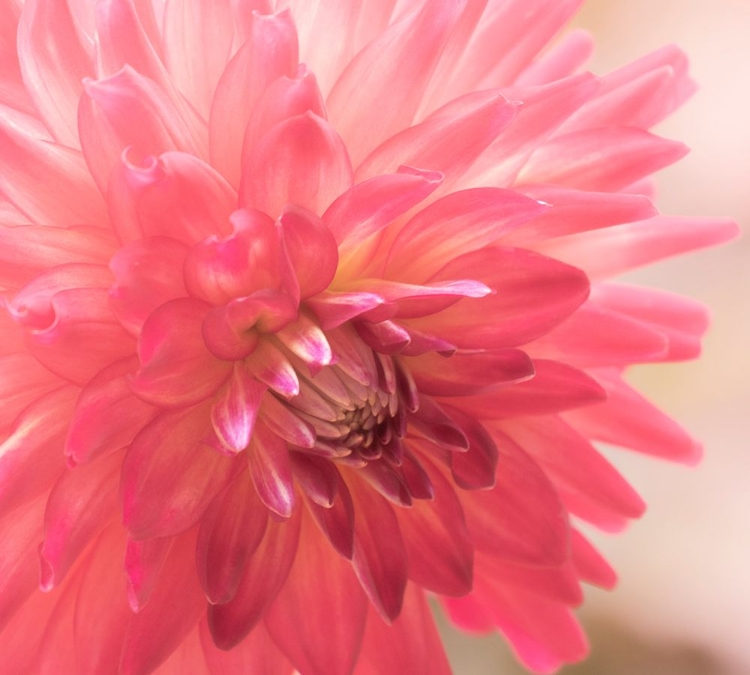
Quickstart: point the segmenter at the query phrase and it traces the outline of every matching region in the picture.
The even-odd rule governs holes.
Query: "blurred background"
[[[750,235],[735,243],[658,265],[630,276],[630,280],[690,295],[712,306],[715,319],[700,362],[634,369],[631,379],[640,389],[705,442],[706,457],[699,469],[687,469],[621,452],[609,455],[650,505],[646,516],[618,537],[596,536],[595,540],[620,574],[620,584],[614,592],[589,591],[581,616],[592,642],[592,657],[584,664],[564,669],[561,675],[749,675],[750,665]],[[659,134],[686,142],[693,150],[686,159],[660,174],[658,205],[664,213],[732,216],[746,232],[750,226],[750,1],[736,0],[590,0],[573,24],[591,31],[598,46],[590,69],[601,75],[669,42],[677,43],[690,55],[692,74],[702,89],[681,111],[656,129]],[[514,675],[521,673],[499,637],[469,638],[441,626],[456,675]]]

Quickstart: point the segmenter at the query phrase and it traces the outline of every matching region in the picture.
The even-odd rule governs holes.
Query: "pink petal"
[[[453,185],[506,128],[517,115],[517,104],[511,102],[495,90],[467,94],[445,105],[422,122],[388,138],[368,155],[360,165],[355,164],[357,182],[380,174],[393,172],[401,165],[419,167],[441,172],[446,178],[443,189],[448,185]]]
[[[84,224],[95,225],[106,225],[107,217],[102,198],[93,182],[80,152],[47,141],[26,133],[6,120],[0,120],[0,188],[9,201],[34,224],[59,227]],[[45,190],[38,189],[39,175],[44,175],[48,182]]]
[[[126,382],[126,375],[132,372],[137,366],[135,359],[131,358],[114,364],[102,371],[85,386],[78,399],[68,430],[64,451],[69,463],[84,464],[104,454],[126,447],[143,426],[152,420],[156,413],[156,409],[133,396]]]
[[[460,3],[430,3],[389,26],[351,61],[334,86],[327,100],[329,113],[335,127],[340,130],[352,155],[355,165],[379,143],[410,124],[418,108],[442,49],[460,15]],[[368,87],[362,87],[362,81],[367,81]]]
[[[3,434],[7,433],[9,426],[24,409],[41,397],[60,386],[60,381],[30,355],[23,353],[22,343],[16,352],[0,358],[0,372],[4,373],[0,381],[0,398],[3,402],[3,419],[0,425]],[[0,341],[4,336],[0,335]]]
[[[68,228],[23,225],[15,227],[0,227],[0,261],[6,287],[21,286],[49,268],[72,263],[105,264],[115,251],[115,241],[106,229],[86,226],[76,226]]]
[[[534,376],[534,367],[530,358],[522,350],[509,349],[481,352],[459,352],[448,358],[432,353],[408,360],[408,367],[420,392],[440,396],[456,396],[471,395],[528,380]]]
[[[46,494],[26,504],[23,508],[9,513],[0,520],[0,541],[2,541],[2,555],[0,555],[0,632],[15,621],[15,614],[39,586],[38,551],[39,543],[43,536],[42,522],[46,499]],[[3,637],[3,642],[7,645],[8,637],[6,633],[0,633]]]
[[[350,474],[346,477],[351,489],[355,514],[355,535],[353,563],[355,571],[363,588],[381,617],[388,623],[392,622],[400,613],[407,581],[408,567],[406,552],[396,516],[391,506],[379,495]]]
[[[535,375],[531,380],[479,396],[456,399],[451,402],[480,419],[493,419],[514,417],[520,415],[537,415],[558,412],[600,402],[608,396],[602,386],[586,373],[559,362],[539,359],[534,361]]]
[[[594,447],[584,436],[556,416],[512,419],[502,425],[503,431],[522,447],[536,460],[560,491],[564,493],[574,492],[581,498],[590,501],[613,514],[630,518],[640,517],[645,510],[645,504],[636,492],[616,470]]]
[[[110,306],[120,322],[131,334],[137,336],[149,315],[163,303],[187,295],[183,281],[182,266],[189,248],[174,239],[163,237],[148,237],[131,243],[119,249],[109,262],[109,267],[115,278],[115,283],[110,289]]]
[[[166,236],[191,245],[211,235],[226,235],[231,231],[229,217],[236,207],[237,195],[226,180],[200,159],[189,154],[177,152],[167,152],[157,158],[149,157],[142,166],[131,164],[125,151],[113,173],[107,194],[109,207],[114,229],[121,241],[128,242],[151,236]]]
[[[231,372],[231,363],[217,360],[206,348],[201,331],[203,319],[210,306],[198,300],[184,298],[167,302],[151,314],[143,326],[138,343],[138,351],[141,367],[129,383],[134,393],[145,401],[160,405],[185,405],[201,401],[216,392]],[[185,373],[191,373],[190,387],[185,387]]]
[[[203,0],[173,0],[165,4],[163,23],[163,38],[165,63],[176,86],[201,115],[207,119],[214,91],[230,55],[234,27],[232,19],[231,3],[227,0],[216,3]]]
[[[248,561],[259,545],[265,533],[268,520],[267,511],[259,501],[247,472],[242,472],[231,484],[226,491],[218,496],[201,521],[196,552],[197,569],[201,584],[210,602],[214,604],[224,604],[232,600],[236,592]]]
[[[473,417],[456,408],[444,406],[451,418],[457,421],[468,440],[469,446],[466,452],[453,453],[450,458],[451,473],[456,484],[460,487],[468,490],[485,489],[493,489],[496,483],[496,471],[499,457],[497,446],[491,435],[484,426]]]
[[[295,495],[291,464],[288,447],[286,442],[263,425],[257,425],[247,455],[251,477],[257,493],[261,501],[271,510],[283,518],[289,518],[292,514],[295,504]]]
[[[64,470],[64,458],[62,450],[67,424],[73,409],[77,392],[74,387],[65,386],[39,398],[22,412],[13,423],[9,436],[0,445],[0,514],[5,514],[47,489]]]
[[[516,80],[516,84],[524,86],[540,86],[570,76],[579,70],[590,58],[594,49],[594,39],[585,29],[576,29],[567,34],[556,44],[545,52],[542,56],[525,68]]]
[[[187,636],[161,665],[152,673],[155,675],[182,675],[194,668],[198,672],[208,672],[208,668],[205,654],[200,635],[200,627],[202,620]]]
[[[299,395],[299,382],[297,373],[281,350],[269,340],[261,340],[254,351],[245,362],[246,367],[255,378],[277,393],[286,398],[291,398]]]
[[[159,583],[145,608],[133,617],[124,640],[119,672],[125,675],[145,675],[151,672],[173,652],[197,623],[205,608],[205,599],[194,570],[195,532],[193,531],[175,539],[165,561]],[[164,620],[165,614],[171,617],[169,621]]]
[[[210,111],[209,124],[211,163],[236,187],[240,181],[242,145],[237,140],[242,139],[256,103],[267,87],[281,76],[294,77],[298,62],[298,51],[296,31],[289,10],[270,15],[252,13],[247,39],[226,67],[217,84]]]
[[[292,675],[293,668],[283,653],[276,646],[262,623],[257,624],[247,636],[229,651],[225,651],[216,647],[207,622],[201,620],[200,627],[200,636],[206,661],[211,673],[221,674],[226,673],[251,673],[255,675]],[[185,668],[180,673],[186,673]]]
[[[400,166],[396,173],[380,175],[356,184],[339,196],[328,208],[323,215],[323,219],[339,245],[339,252],[342,257],[353,252],[367,239],[387,226],[394,220],[424,199],[439,186],[443,178],[440,173]]]
[[[274,217],[278,216],[287,204],[295,204],[315,213],[322,214],[336,198],[352,185],[352,171],[347,149],[335,129],[324,120],[310,111],[289,119],[274,126],[259,140],[252,153],[244,159],[240,191],[240,202],[243,206],[259,209]]]
[[[603,228],[653,217],[658,213],[651,200],[639,194],[600,193],[555,186],[544,186],[529,185],[520,187],[524,194],[549,205],[545,211],[523,226],[512,231],[503,239],[504,243],[516,245]]]
[[[313,675],[346,675],[351,673],[357,661],[368,608],[367,600],[348,562],[331,549],[309,517],[304,515],[296,559],[283,588],[265,616],[265,624],[270,635],[298,670]],[[305,621],[300,621],[300,615],[305,615]]]
[[[313,517],[322,533],[336,551],[345,558],[351,560],[354,553],[354,510],[351,495],[345,483],[339,475],[339,479],[332,505],[326,508],[311,500],[307,502],[308,511]],[[322,462],[329,463],[325,458]]]
[[[307,497],[315,503],[324,508],[329,508],[333,506],[341,479],[336,467],[329,461],[300,453],[291,453],[292,467],[296,481]]]
[[[136,436],[125,457],[120,484],[124,522],[132,537],[138,539],[173,535],[192,527],[201,517],[213,498],[226,486],[241,465],[206,446],[202,442],[210,427],[208,404],[196,407],[162,413]]]
[[[451,484],[439,471],[425,462],[435,495],[433,500],[416,500],[411,509],[398,509],[397,516],[408,558],[409,578],[420,586],[442,595],[463,596],[471,590],[473,577],[473,545],[464,519],[463,510]]]
[[[385,301],[377,295],[367,292],[337,292],[325,291],[308,300],[306,304],[314,313],[322,328],[326,330],[338,327],[361,315],[366,314],[384,305]]]
[[[527,342],[547,332],[578,308],[588,295],[589,289],[588,278],[579,270],[522,249],[489,247],[459,256],[434,275],[431,281],[467,278],[477,279],[497,292],[492,295],[478,299],[465,299],[440,313],[426,318],[410,320],[409,326],[462,347],[471,349],[513,347]]]
[[[260,414],[263,421],[269,429],[292,445],[305,448],[312,448],[316,440],[315,432],[309,424],[301,419],[295,412],[272,396],[267,396],[264,400]]]
[[[36,108],[57,142],[72,148],[80,147],[78,139],[77,116],[78,101],[83,91],[82,78],[92,74],[92,64],[79,38],[68,4],[45,0],[30,0],[24,7],[19,27],[18,40],[19,58],[25,86],[34,101]]]
[[[374,323],[365,321],[354,324],[357,332],[363,342],[377,352],[384,354],[391,355],[398,354],[410,343],[411,339],[409,333],[406,329],[391,321],[385,321]]]
[[[607,278],[665,258],[728,241],[736,237],[739,231],[736,223],[729,219],[674,217],[659,217],[563,238],[553,241],[538,248],[544,252],[571,264],[580,264],[592,279]]]
[[[290,519],[280,523],[270,520],[263,540],[248,562],[236,594],[230,602],[222,605],[208,605],[208,623],[216,646],[225,650],[231,649],[240,643],[264,615],[284,585],[297,553],[301,520],[299,508]]]
[[[554,487],[542,469],[524,450],[510,439],[494,433],[494,437],[499,451],[496,486],[492,489],[460,493],[468,526],[477,550],[517,563],[548,566],[560,565],[569,558],[569,527],[567,514]]]
[[[44,540],[39,550],[41,567],[40,588],[46,592],[56,587],[88,544],[112,518],[118,509],[117,484],[122,457],[119,453],[99,462],[69,470],[62,474],[50,492],[44,516],[45,530]]]
[[[644,398],[622,380],[620,373],[601,370],[596,373],[597,379],[607,391],[608,400],[587,410],[567,413],[565,417],[579,432],[590,438],[630,448],[639,452],[694,466],[701,459],[702,445],[690,436],[682,427]]]
[[[338,263],[338,252],[335,239],[323,221],[313,214],[295,206],[290,206],[285,208],[279,219],[285,247],[299,284],[301,298],[305,299],[326,289],[334,278]]]
[[[660,138],[642,130],[625,127],[608,127],[603,129],[595,128],[556,137],[535,151],[517,178],[519,183],[550,183],[583,190],[615,192],[681,159],[688,151],[684,144]]]
[[[321,118],[326,119],[325,105],[314,74],[304,64],[300,64],[294,77],[283,75],[271,83],[257,101],[245,129],[242,150],[242,157],[248,157],[264,134],[277,124],[291,118],[310,111]]]
[[[547,208],[544,204],[511,191],[492,188],[476,188],[452,193],[438,200],[414,216],[399,233],[390,248],[385,269],[387,277],[407,281],[422,281],[430,277],[448,262],[462,254],[481,249],[496,242],[532,219],[538,218]]]
[[[85,90],[79,109],[79,126],[84,156],[94,178],[104,193],[112,171],[117,165],[124,150],[129,147],[129,154],[137,164],[150,156],[173,150],[183,151],[201,157],[207,156],[205,131],[184,118],[173,102],[156,83],[127,66],[109,78],[96,81],[88,80],[84,82]]]
[[[223,445],[227,447],[231,453],[239,453],[247,447],[252,437],[262,398],[266,390],[265,386],[257,381],[249,374],[241,363],[236,362],[232,375],[214,404],[211,411],[211,419],[214,430]]]
[[[437,402],[426,396],[420,396],[419,407],[409,418],[409,422],[420,434],[444,447],[461,450],[468,450],[470,443],[466,435],[462,429]]]
[[[124,558],[124,568],[127,578],[128,586],[127,591],[129,608],[134,613],[141,611],[150,599],[155,589],[167,555],[173,542],[173,537],[155,538],[136,541],[128,538]]]
[[[384,623],[381,618],[371,611],[363,641],[361,658],[357,670],[357,675],[379,675],[383,673],[408,673],[412,675],[450,675],[451,669],[444,651],[441,639],[435,625],[432,612],[421,589],[414,583],[408,585],[404,598],[403,609],[399,617],[389,626]]]
[[[312,371],[317,372],[321,367],[332,364],[333,356],[330,345],[325,335],[315,322],[304,314],[300,314],[299,318],[278,332],[277,336],[286,347],[303,361]]]
[[[605,559],[577,529],[571,529],[571,540],[572,560],[578,575],[582,580],[610,591],[617,584],[617,574]]]

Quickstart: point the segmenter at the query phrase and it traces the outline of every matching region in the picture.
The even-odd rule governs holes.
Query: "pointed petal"
[[[349,675],[356,664],[367,615],[368,602],[348,562],[329,546],[307,514],[303,514],[303,521],[296,559],[283,588],[265,616],[265,624],[272,638],[298,670],[313,675]],[[304,621],[298,620],[302,614],[306,617]]]
[[[257,493],[262,502],[271,510],[283,518],[289,518],[294,510],[295,502],[295,495],[291,464],[287,443],[264,425],[257,425],[247,455],[251,477]]]
[[[252,378],[242,364],[238,362],[234,366],[233,373],[222,392],[212,407],[211,419],[214,430],[222,443],[233,453],[239,453],[247,447],[252,437],[258,412],[266,387]]]
[[[124,558],[124,567],[128,584],[127,591],[129,608],[134,613],[140,612],[148,602],[155,589],[167,555],[173,542],[173,537],[153,538],[142,540],[135,540],[128,538]]]

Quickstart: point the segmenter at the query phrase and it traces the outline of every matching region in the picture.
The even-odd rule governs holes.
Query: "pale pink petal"
[[[148,237],[131,243],[119,249],[109,262],[109,267],[115,278],[115,282],[109,292],[111,309],[124,328],[136,337],[149,315],[161,305],[168,301],[188,295],[183,282],[182,266],[188,251],[185,245],[175,240],[164,237]]]
[[[310,517],[304,514],[296,559],[283,588],[265,616],[265,625],[270,635],[298,670],[313,675],[346,675],[351,673],[357,660],[368,611],[368,602],[349,563],[328,545],[319,533]],[[302,614],[307,620],[299,621]]]
[[[515,84],[525,86],[537,86],[546,84],[572,75],[590,59],[594,49],[594,42],[592,36],[582,28],[572,31],[563,37],[558,43],[548,50],[537,60],[524,69],[515,81]]]
[[[338,79],[327,99],[331,119],[345,140],[355,165],[380,142],[409,125],[416,113],[441,51],[461,13],[461,2],[427,3],[419,10],[393,23],[355,57]],[[366,79],[367,87],[361,86]]]
[[[237,195],[222,176],[201,160],[189,154],[178,152],[167,152],[156,158],[148,158],[143,166],[131,164],[125,151],[112,175],[107,194],[108,204],[113,227],[119,239],[125,243],[149,236],[167,236],[187,244],[193,244],[211,235],[225,235],[231,232],[230,215],[236,209]]]
[[[314,321],[302,313],[298,319],[278,332],[277,336],[286,347],[303,361],[313,372],[332,363],[333,355],[326,336]]]
[[[624,446],[640,452],[691,465],[697,464],[702,455],[702,445],[688,434],[686,430],[625,383],[618,372],[601,370],[596,372],[596,378],[606,390],[608,399],[605,403],[583,410],[566,414],[565,419],[586,436],[609,443]]]
[[[477,188],[452,193],[438,200],[414,216],[401,230],[392,244],[387,257],[385,273],[388,277],[405,281],[424,280],[460,254],[476,251],[494,243],[512,233],[530,220],[538,218],[547,208],[544,204],[511,191],[491,188]]]
[[[273,15],[252,13],[248,34],[248,38],[226,67],[216,87],[213,98],[209,119],[209,127],[211,162],[234,187],[240,184],[242,139],[255,104],[266,88],[280,76],[294,77],[298,63],[297,35],[291,15],[287,10]]]
[[[309,424],[303,420],[291,409],[272,396],[266,396],[263,402],[260,415],[266,425],[272,431],[292,445],[305,448],[312,448],[315,442],[315,432]]]
[[[190,119],[186,119],[167,94],[153,81],[127,65],[114,75],[105,79],[84,81],[85,93],[82,97],[79,109],[79,128],[84,157],[97,183],[104,193],[113,169],[117,166],[123,152],[127,147],[134,162],[139,163],[145,158],[173,150],[183,151],[203,158],[207,156],[205,130]]]
[[[496,91],[489,91],[469,94],[448,104],[434,113],[424,121],[389,138],[366,157],[356,168],[356,181],[394,171],[401,165],[408,165],[440,172],[446,177],[439,191],[444,192],[462,176],[513,120],[517,113],[517,105],[508,101],[502,94]]]
[[[228,483],[241,466],[237,460],[224,456],[201,442],[210,428],[208,405],[195,408],[187,408],[176,412],[166,411],[144,428],[135,438],[126,455],[122,469],[120,489],[122,497],[123,521],[135,539],[173,535],[190,528],[199,520],[214,498]]]
[[[169,0],[165,5],[163,21],[163,36],[165,63],[176,86],[203,117],[207,120],[214,91],[230,55],[234,30],[230,0],[215,2],[203,0]]]
[[[242,176],[240,186],[240,202],[243,206],[259,209],[274,217],[278,216],[287,204],[297,205],[316,213],[323,213],[337,197],[352,186],[352,171],[347,149],[334,127],[311,111],[291,118],[272,127],[258,142],[251,153],[243,160]]]
[[[267,511],[257,498],[254,487],[247,472],[242,472],[223,493],[219,495],[201,520],[196,553],[197,572],[208,600],[214,604],[225,604],[234,597],[250,557],[258,547],[266,530],[268,519]]]
[[[261,340],[250,356],[245,362],[250,373],[269,388],[285,398],[291,398],[299,394],[299,381],[297,373],[290,363],[286,355],[269,340]]]
[[[538,148],[531,156],[517,178],[518,184],[535,183],[549,183],[584,190],[616,192],[681,159],[689,151],[684,144],[658,137],[642,130],[626,127],[606,127],[601,129],[588,129],[559,136]]]
[[[93,73],[92,63],[79,39],[68,4],[49,0],[31,0],[24,4],[18,34],[19,59],[26,88],[33,100],[36,108],[57,141],[72,148],[79,147],[77,120],[78,101],[83,92],[82,79]]]
[[[609,278],[655,261],[698,249],[723,243],[736,237],[739,231],[737,224],[729,219],[686,217],[670,217],[660,216],[651,219],[553,240],[538,247],[542,252],[574,265],[579,264],[592,279]]]
[[[60,386],[59,380],[46,369],[33,357],[19,350],[0,358],[0,366],[3,376],[0,380],[0,398],[3,402],[3,419],[0,423],[0,428],[4,434],[9,426],[21,411],[39,398]]]
[[[65,386],[39,398],[22,412],[13,423],[9,436],[0,445],[0,514],[5,514],[49,488],[65,468],[64,457],[62,450],[68,420],[72,412],[77,392],[74,387]]]
[[[129,383],[134,393],[144,400],[157,405],[177,406],[196,403],[215,393],[231,373],[231,363],[218,360],[207,349],[201,332],[203,319],[210,306],[198,300],[183,298],[167,302],[151,314],[143,326],[138,343],[138,350],[141,366]],[[186,368],[197,375],[191,379],[190,387],[185,386],[184,374]]]
[[[281,523],[270,521],[262,541],[247,563],[236,594],[230,602],[220,605],[210,605],[208,611],[208,622],[214,642],[221,649],[230,649],[238,645],[259,622],[284,585],[297,553],[301,521],[300,509],[296,509],[291,518]]]
[[[39,225],[62,227],[85,224],[106,227],[107,217],[102,198],[98,192],[79,151],[68,148],[31,135],[4,120],[0,121],[0,188],[9,201],[33,223]],[[45,176],[44,189],[39,189],[39,175]]]
[[[406,590],[401,614],[390,626],[385,624],[380,616],[371,611],[368,620],[362,647],[361,665],[356,670],[357,675],[379,675],[383,673],[408,673],[412,675],[448,675],[452,672],[436,627],[430,607],[427,602],[423,591],[414,583],[410,583]]]

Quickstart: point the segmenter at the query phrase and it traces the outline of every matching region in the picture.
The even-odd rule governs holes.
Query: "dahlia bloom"
[[[0,231],[2,444],[0,458],[0,659],[7,674],[54,673],[327,675],[450,672],[426,598],[436,597],[455,624],[470,631],[500,630],[529,669],[546,673],[586,655],[586,641],[570,609],[581,601],[581,582],[611,587],[615,573],[576,527],[582,521],[612,532],[643,513],[643,502],[591,443],[601,441],[684,463],[698,460],[699,444],[622,380],[628,364],[694,358],[707,322],[705,309],[690,300],[609,280],[625,270],[733,237],[736,226],[725,220],[661,217],[650,200],[650,174],[682,157],[685,147],[647,131],[692,94],[683,53],[666,48],[600,79],[579,70],[591,50],[588,36],[575,32],[544,50],[581,2],[574,0],[30,0],[2,0],[0,99]]]

